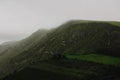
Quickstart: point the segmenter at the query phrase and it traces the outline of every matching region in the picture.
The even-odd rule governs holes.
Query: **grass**
[[[81,60],[90,61],[98,63],[107,64],[109,65],[120,66],[120,58],[116,57],[109,56],[96,54],[89,54],[87,55],[66,55],[67,58],[72,59],[76,59]]]
[[[120,26],[120,22],[115,22],[113,21],[108,23],[118,26]]]
[[[98,63],[84,61],[72,59],[66,59],[62,60],[56,60],[42,61],[32,64],[28,67],[24,69],[16,74],[11,76],[11,75],[7,77],[3,80],[35,80],[35,78],[41,80],[113,80],[117,75],[119,71],[120,70],[116,67],[102,64],[96,64]]]
[[[67,68],[62,66],[58,66],[54,64],[52,64],[48,62],[40,62],[40,63],[30,66],[27,68],[21,71],[12,77],[11,76],[5,79],[6,80],[29,80],[27,79],[31,80],[35,80],[33,79],[36,78],[42,80],[75,80],[73,79],[77,80],[82,79],[82,80],[84,79],[86,80],[86,76],[89,75],[87,76],[91,75],[95,75],[95,73],[91,71],[85,70],[81,70],[80,68],[80,70],[72,68]]]
[[[47,71],[48,71],[61,74],[67,75],[71,76],[69,75],[74,76],[78,76],[76,77],[81,76],[82,76],[83,73],[84,75],[87,74],[95,74],[93,72],[89,71],[85,70],[87,71],[83,70],[80,70],[76,69],[72,68],[74,69],[64,67],[62,66],[58,66],[54,64],[52,64],[48,62],[43,62],[32,66],[30,66],[31,68],[40,69]],[[75,75],[78,74],[79,73],[79,75]]]

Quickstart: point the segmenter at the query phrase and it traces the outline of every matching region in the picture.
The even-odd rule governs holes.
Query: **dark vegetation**
[[[114,66],[113,64],[118,65],[119,65],[120,51],[120,22],[113,22],[93,21],[81,21],[77,20],[79,21],[71,21],[64,24],[59,27],[52,30],[40,30],[36,32],[29,37],[23,40],[2,46],[0,46],[1,50],[0,51],[0,76],[1,80],[2,78],[6,80],[32,80],[36,78],[44,80],[75,80],[115,80],[113,79],[120,75],[120,67],[118,66]],[[86,60],[79,57],[79,59],[74,56],[78,55],[81,56],[88,55],[92,55],[90,54],[99,55],[111,56],[110,61],[106,62],[106,64],[100,62],[97,59],[92,61],[87,59],[88,58],[92,58],[95,56],[86,56]],[[74,59],[71,57],[67,57],[66,54],[73,55]],[[118,58],[117,63],[114,63],[114,59],[116,62],[116,57]],[[108,63],[112,63],[112,64],[108,64]],[[7,77],[4,76],[9,76]]]
[[[91,62],[86,61],[82,61],[73,59],[69,59],[68,61],[68,59],[56,60],[57,59],[53,60],[54,59],[47,61],[37,62],[37,64],[31,65],[28,67],[13,75],[11,75],[5,78],[4,80],[33,80],[35,79],[40,80],[38,79],[43,80],[113,80],[118,77],[119,77],[120,68],[118,67],[107,65]]]

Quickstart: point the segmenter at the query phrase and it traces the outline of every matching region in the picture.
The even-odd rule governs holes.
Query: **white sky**
[[[74,19],[78,19],[95,20],[111,20],[113,21],[120,20],[120,0],[0,0],[0,43],[5,41],[14,40],[18,40],[30,35],[30,34],[39,29],[44,28],[50,28],[55,27],[64,22],[68,20]]]

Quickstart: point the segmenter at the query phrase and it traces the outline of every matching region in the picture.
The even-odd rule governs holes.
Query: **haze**
[[[62,23],[68,20],[75,19],[94,20],[106,20],[119,21],[120,19],[120,0],[0,0],[0,43],[7,41],[15,40],[19,40],[24,38],[39,29],[47,28],[48,29],[54,27],[56,27]]]

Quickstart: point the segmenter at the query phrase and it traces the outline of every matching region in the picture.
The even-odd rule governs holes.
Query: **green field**
[[[87,55],[66,55],[67,58],[72,59],[76,59],[81,60],[90,61],[98,63],[107,64],[109,65],[120,66],[120,58],[116,57],[109,56],[96,54],[89,54]]]

